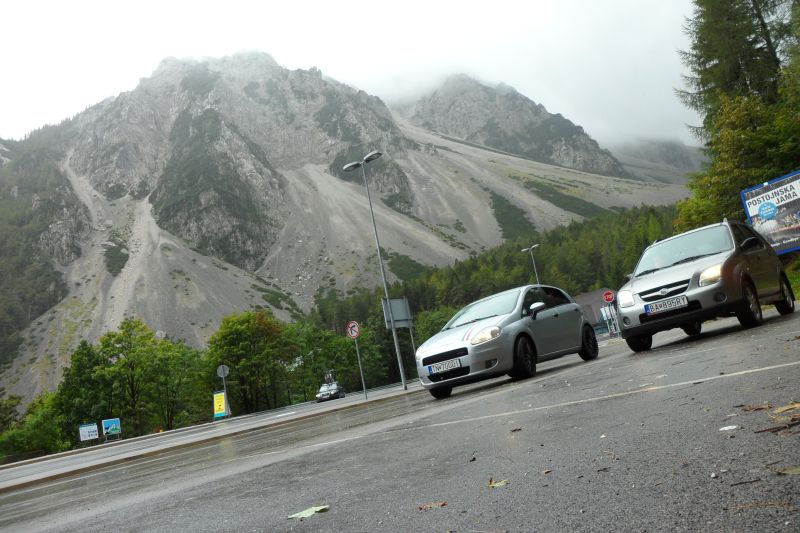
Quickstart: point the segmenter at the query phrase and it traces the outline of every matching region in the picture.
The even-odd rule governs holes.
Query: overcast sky
[[[690,46],[682,27],[692,11],[691,0],[497,0],[469,1],[406,0],[395,2],[284,0],[280,2],[143,0],[63,1],[28,0],[4,3],[0,20],[0,138],[19,139],[32,130],[48,123],[57,123],[110,96],[134,89],[140,78],[149,77],[164,57],[219,57],[253,49],[269,53],[281,65],[290,69],[318,68],[326,75],[389,101],[431,89],[448,74],[465,73],[490,84],[504,82],[554,113],[561,113],[605,145],[638,138],[674,139],[696,145],[685,125],[701,122],[675,98],[674,89],[681,88],[684,69],[676,51]]]

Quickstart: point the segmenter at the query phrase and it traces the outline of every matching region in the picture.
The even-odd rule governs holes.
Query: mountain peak
[[[505,84],[490,86],[463,74],[449,76],[440,87],[418,101],[409,109],[410,121],[415,124],[440,133],[537,161],[579,170],[607,175],[626,176],[626,172],[622,166],[608,151],[604,150],[580,127],[559,114],[549,114],[545,108]]]

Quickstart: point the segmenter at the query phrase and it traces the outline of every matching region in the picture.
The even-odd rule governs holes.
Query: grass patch
[[[562,209],[566,210],[587,218],[607,214],[609,211],[597,205],[572,195],[562,192],[558,189],[567,190],[563,185],[556,185],[539,181],[523,180],[516,176],[511,177],[520,181],[528,189],[536,194],[543,199]]]
[[[464,250],[469,250],[469,247],[465,244],[457,239],[456,237],[445,232],[441,229],[413,215],[409,215],[409,218],[431,230],[449,245],[454,248]]]
[[[514,205],[504,197],[490,190],[491,205],[494,216],[497,221],[504,239],[509,240],[527,238],[532,234],[536,232],[536,227],[526,216],[524,211],[518,207]]]
[[[297,318],[302,316],[302,312],[297,306],[294,300],[287,294],[276,287],[272,288],[260,286],[256,284],[251,284],[251,288],[261,293],[262,293],[262,299],[275,308],[288,311],[293,318]]]
[[[417,278],[427,273],[429,268],[407,256],[393,252],[390,252],[388,260],[389,269],[403,282],[407,282]]]
[[[105,245],[104,256],[105,257],[106,269],[114,276],[119,274],[127,263],[129,257],[129,253],[124,244],[113,240],[111,243]]]

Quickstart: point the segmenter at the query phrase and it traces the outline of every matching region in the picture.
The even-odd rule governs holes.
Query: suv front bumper
[[[645,305],[656,302],[644,302],[638,294],[634,294],[634,305],[629,307],[617,308],[619,314],[621,330],[621,337],[626,338],[646,334],[653,334],[682,326],[689,323],[721,317],[733,316],[742,304],[742,295],[738,286],[732,287],[722,283],[718,283],[700,288],[693,279],[692,285],[683,294],[688,299],[688,306],[648,316],[645,311]]]

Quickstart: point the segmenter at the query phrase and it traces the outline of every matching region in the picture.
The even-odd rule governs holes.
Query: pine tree
[[[695,133],[702,139],[707,140],[709,127],[720,107],[720,99],[723,94],[732,98],[758,96],[769,106],[777,101],[781,68],[787,59],[787,49],[791,42],[790,15],[793,0],[695,0],[694,16],[686,21],[685,31],[692,41],[691,50],[679,52],[684,63],[692,74],[683,77],[688,89],[676,91],[678,95],[687,106],[699,112],[704,118],[702,128],[695,128]]]

